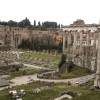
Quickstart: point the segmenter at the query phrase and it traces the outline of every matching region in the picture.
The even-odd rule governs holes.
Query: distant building
[[[42,39],[44,43],[46,42],[47,38],[52,36],[53,38],[54,33],[53,35],[53,30],[48,31],[36,30],[26,28],[12,27],[0,25],[0,45],[2,46],[7,45],[5,46],[10,46],[14,48],[17,48],[19,44],[20,44],[23,39],[25,39],[23,40],[30,39],[28,40],[35,42],[33,41],[38,39],[36,38]],[[51,41],[52,43],[55,41]]]

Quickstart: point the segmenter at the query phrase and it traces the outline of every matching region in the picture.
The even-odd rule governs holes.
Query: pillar
[[[63,32],[63,54],[65,54],[65,50],[66,38],[65,32]]]
[[[91,56],[89,55],[90,51],[89,49],[90,45],[90,31],[88,31],[87,34],[87,44],[86,53],[86,57],[87,57]]]
[[[80,35],[80,56],[82,56],[82,52],[83,42],[83,32],[81,30]]]
[[[98,31],[98,47],[97,60],[97,70],[95,76],[94,85],[95,87],[99,87],[100,89],[100,29],[98,29],[99,33]]]
[[[76,45],[77,37],[76,33],[77,35],[76,31],[77,32],[76,30],[73,34],[74,36],[73,40],[74,38],[73,42],[74,40],[73,45],[73,61],[75,61],[76,49]]]
[[[97,35],[96,31],[94,34],[94,38],[93,49],[93,57],[96,57],[96,33]]]
[[[87,58],[86,64],[87,66],[86,67],[90,69],[91,69],[91,65],[90,54],[91,50],[90,49],[91,44],[90,43],[90,34],[91,30],[88,30],[87,33],[87,41],[86,54],[86,60]]]
[[[96,59],[97,61],[96,52],[97,52],[96,43],[97,37],[96,39],[97,35],[96,37],[97,33],[95,31],[94,33],[94,37],[93,50],[93,55],[92,59],[93,61],[92,62],[94,63],[91,64],[93,72],[94,70],[95,72],[97,64]]]
[[[66,40],[68,40],[67,44],[67,48],[69,52],[67,53],[70,54],[71,52],[71,32],[72,31],[68,32],[68,39]]]

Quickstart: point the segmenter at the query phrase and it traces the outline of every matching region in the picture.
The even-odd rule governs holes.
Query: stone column
[[[77,35],[76,31],[77,32],[76,30],[73,34],[74,36],[73,49],[73,61],[75,61],[76,48],[76,44],[77,38],[76,40],[77,36]]]
[[[92,30],[88,30],[87,33],[87,44],[86,51],[86,55],[87,63],[86,61],[87,65],[86,63],[87,66],[86,67],[91,69],[91,65],[90,56],[91,49],[90,51],[90,31]]]
[[[81,30],[80,35],[80,56],[82,56],[82,53],[83,49],[82,51],[83,47],[83,32]]]
[[[97,70],[95,76],[94,85],[95,87],[99,87],[100,89],[100,30],[99,28],[98,37],[98,48],[97,61]]]
[[[63,54],[65,54],[65,50],[66,38],[65,32],[63,32]]]
[[[90,31],[91,30],[87,31],[87,44],[86,53],[86,57],[87,57],[91,56],[89,55],[90,51],[89,49],[90,45]]]
[[[93,71],[97,70],[96,69],[97,64],[96,59],[97,61],[96,53],[97,52],[96,49],[97,51],[96,44],[97,37],[96,39],[97,35],[96,37],[97,33],[98,32],[94,32],[94,37],[93,50],[93,54],[92,61],[90,62],[92,62],[91,66]]]
[[[81,30],[80,37],[80,54],[81,62],[81,66],[84,67],[84,60],[83,47],[83,35],[84,29],[82,32]]]
[[[71,50],[71,32],[72,31],[68,32],[68,37],[67,48],[69,52],[67,53],[70,54]]]
[[[96,33],[97,35],[96,31],[94,34],[94,38],[93,49],[93,57],[96,57]]]

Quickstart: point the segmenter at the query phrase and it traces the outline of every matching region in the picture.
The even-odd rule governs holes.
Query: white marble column
[[[77,39],[76,40],[77,36],[77,35],[76,31],[72,34],[74,34],[74,38],[73,47],[73,53],[75,56],[76,52],[76,43]]]
[[[72,53],[71,52],[71,32],[72,31],[68,32],[68,37],[67,42],[68,40],[67,44],[68,54]]]
[[[87,42],[86,53],[86,57],[87,61],[86,64],[87,66],[86,67],[90,69],[91,69],[91,66],[90,55],[91,50],[90,49],[91,44],[90,43],[90,34],[91,30],[88,30],[87,33]]]
[[[76,50],[76,46],[77,36],[77,31],[74,31],[73,33],[74,37],[73,40],[74,38],[73,42],[74,40],[73,45],[73,61],[75,61]]]
[[[96,59],[97,61],[96,52],[97,52],[96,49],[96,43],[97,37],[96,39],[97,32],[94,32],[93,39],[94,40],[93,45],[93,54],[91,62],[91,70],[95,71],[96,69],[97,63]]]
[[[66,39],[66,35],[64,31],[63,34],[63,54],[65,54],[65,49]]]
[[[71,32],[68,32],[68,45],[72,44],[71,43]]]
[[[80,35],[80,56],[82,56],[83,46],[83,32],[81,30]]]
[[[95,76],[94,85],[95,87],[99,87],[100,89],[100,29],[97,31],[99,31],[98,34],[98,48],[97,61],[97,70]]]
[[[89,49],[90,45],[90,31],[87,31],[87,44],[86,53],[86,57],[87,57],[91,56],[89,55],[90,51]]]
[[[93,49],[93,57],[96,57],[96,34],[98,33],[94,32],[94,38]]]

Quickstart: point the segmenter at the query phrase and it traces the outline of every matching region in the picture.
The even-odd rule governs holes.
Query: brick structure
[[[0,29],[0,45],[3,46],[5,45],[10,46],[14,48],[17,48],[20,43],[21,43],[22,39],[25,39],[23,40],[28,39],[31,41],[32,39],[35,40],[37,39],[37,37],[41,40],[42,39],[45,44],[48,37],[49,40],[51,36],[52,38],[53,36],[53,39],[55,39],[54,38],[54,34],[56,39],[54,40],[52,40],[51,41],[52,45],[54,43],[59,44],[57,43],[61,42],[61,35],[57,34],[59,35],[55,35],[53,30],[52,32],[51,30],[49,31],[33,30],[31,28],[31,30],[27,28],[12,27],[6,26],[2,26],[1,24]],[[62,33],[59,31],[57,31],[57,33]]]

